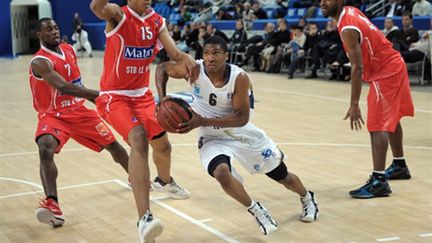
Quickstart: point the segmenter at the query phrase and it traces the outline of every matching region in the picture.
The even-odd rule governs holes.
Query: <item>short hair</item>
[[[409,16],[409,17],[412,21],[413,17],[412,13],[408,11],[404,11],[402,14],[402,16]]]
[[[204,46],[208,44],[215,44],[220,45],[224,52],[227,52],[228,50],[227,44],[225,40],[221,37],[217,35],[213,35],[206,39],[204,43]]]
[[[52,21],[53,19],[49,17],[46,17],[39,19],[36,26],[36,31],[41,31],[42,25],[45,22]]]

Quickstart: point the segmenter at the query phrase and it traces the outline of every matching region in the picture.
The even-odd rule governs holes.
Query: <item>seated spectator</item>
[[[431,23],[431,30],[425,32],[420,40],[411,44],[408,51],[405,51],[401,52],[401,54],[405,62],[410,63],[418,62],[424,60],[425,55],[430,55],[426,59],[426,64],[424,70],[423,77],[424,75],[424,80],[426,80],[430,81],[431,79],[431,56],[430,49],[431,51],[432,33],[432,20]]]
[[[322,37],[320,41],[314,47],[311,52],[312,61],[314,62],[313,66],[312,71],[310,75],[306,76],[307,79],[313,79],[318,77],[317,72],[321,65],[321,57],[322,59],[323,68],[325,68],[327,64],[332,63],[336,60],[339,52],[342,48],[342,43],[339,35],[336,29],[336,22],[333,20],[328,20],[325,31],[322,33]]]
[[[311,2],[311,6],[309,7],[308,8],[304,16],[302,17],[309,18],[314,18],[316,15],[317,9],[321,8],[320,7],[320,1],[318,0],[312,0]]]
[[[432,16],[432,4],[425,0],[417,0],[414,4],[412,10],[412,15],[417,16]]]
[[[232,20],[233,18],[234,17],[224,11],[223,9],[219,9],[216,15],[216,19],[219,20]]]
[[[252,29],[252,21],[256,18],[254,15],[253,11],[249,2],[244,2],[243,7],[242,18],[244,21],[246,29],[248,30]]]
[[[278,8],[274,11],[276,11],[276,18],[284,18],[286,16],[288,9],[289,4],[288,1],[284,0],[277,0],[276,5],[277,3]]]
[[[382,31],[382,32],[386,38],[390,41],[392,41],[395,35],[399,29],[398,26],[394,25],[394,22],[392,18],[386,18],[384,22],[384,28]]]
[[[200,6],[200,11],[196,17],[194,18],[193,22],[207,22],[211,20],[213,16],[212,7],[212,3],[210,2],[206,2],[201,8]]]
[[[253,14],[256,20],[257,19],[267,19],[268,17],[267,18],[267,13],[260,7],[260,3],[258,2],[254,2],[252,6]]]
[[[276,63],[280,60],[271,61],[271,55],[274,54],[278,47],[280,45],[283,43],[287,43],[291,40],[290,33],[288,29],[288,23],[284,20],[279,22],[279,25],[278,30],[275,34],[274,38],[273,38],[268,42],[263,50],[262,49],[261,56],[261,66],[260,70],[262,71],[269,72],[272,63]],[[280,71],[280,63],[279,65],[279,69]],[[273,67],[277,69],[278,67]]]
[[[246,65],[251,57],[253,58],[253,66],[255,71],[261,70],[260,69],[261,63],[260,54],[261,52],[264,48],[270,41],[276,37],[275,26],[273,23],[270,22],[265,25],[265,33],[263,37],[262,41],[255,42],[255,40],[262,38],[260,37],[255,36],[248,40],[247,42],[251,42],[250,43],[254,42],[256,43],[251,45],[246,49],[246,53],[245,60],[238,64],[240,67]]]
[[[230,40],[229,44],[228,49],[230,53],[235,53],[239,47],[243,42],[247,40],[247,34],[244,28],[243,21],[240,19],[236,21],[236,30],[233,34]],[[236,60],[238,59],[234,56],[235,54],[234,55],[230,55],[231,58]],[[230,63],[236,64],[232,62],[234,61],[233,60],[230,60]]]
[[[180,14],[181,16],[179,20],[178,19],[178,23],[180,26],[184,26],[184,24],[192,19],[192,15],[191,14],[188,10],[186,6],[182,6],[180,9]]]
[[[68,40],[68,36],[67,35],[63,35],[62,40],[61,38],[61,43],[69,44],[67,43],[69,43]]]
[[[404,12],[402,16],[402,29],[399,29],[396,33],[392,41],[393,43],[393,47],[400,52],[408,50],[410,45],[415,42],[419,40],[419,35],[418,31],[414,28],[412,23],[413,21],[413,15],[409,12]]]
[[[88,33],[83,28],[82,30],[82,25],[78,25],[75,31],[72,36],[72,40],[74,41],[73,47],[76,53],[80,52],[82,53],[86,53],[87,56],[91,58],[92,56],[92,48],[90,43],[88,39]]]
[[[229,39],[224,32],[220,31],[215,28],[214,27],[212,24],[207,24],[206,29],[207,33],[207,37],[214,36],[212,35],[217,35],[221,37],[228,43],[229,41]]]
[[[234,14],[233,18],[237,20],[238,19],[242,19],[243,17],[243,4],[239,2],[236,2],[234,6],[235,10],[234,9]]]
[[[318,29],[318,27],[316,23],[310,23],[308,27],[309,31],[306,35],[306,39],[302,49],[297,50],[297,56],[295,57],[292,56],[287,54],[285,59],[289,57],[290,58],[288,74],[288,78],[291,79],[294,77],[294,74],[300,63],[304,62],[306,61],[306,57],[309,56],[311,51],[315,45],[319,42],[321,38],[321,34]],[[306,67],[306,62],[305,65]]]
[[[307,23],[307,19],[304,17],[300,17],[298,22],[297,26],[302,28],[304,32],[305,32],[309,31],[307,29],[308,26]]]
[[[82,26],[81,27],[83,26],[83,21],[80,17],[79,13],[77,11],[75,14],[74,12],[73,21],[73,30],[76,30],[78,26]]]
[[[279,73],[280,71],[283,58],[284,54],[290,56],[290,61],[291,63],[300,56],[304,54],[303,49],[306,40],[306,36],[303,31],[303,27],[298,26],[293,26],[292,30],[292,34],[293,38],[286,44],[282,43],[277,48],[275,56],[272,59],[270,63],[270,69],[266,72],[275,73]]]

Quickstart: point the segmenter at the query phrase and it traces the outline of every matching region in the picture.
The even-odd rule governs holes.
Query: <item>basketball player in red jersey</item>
[[[414,109],[410,91],[410,85],[406,66],[400,54],[392,48],[391,44],[380,31],[361,11],[354,7],[348,6],[344,7],[344,0],[321,0],[321,7],[323,14],[337,20],[337,27],[352,66],[351,74],[352,82],[350,106],[345,118],[350,119],[351,129],[359,130],[364,123],[359,106],[359,102],[362,86],[362,80],[370,84],[370,88],[367,100],[368,109],[367,118],[367,127],[371,137],[373,164],[373,172],[366,184],[357,189],[350,192],[351,196],[355,198],[369,198],[387,196],[392,192],[386,179],[409,179],[411,175],[405,162],[403,150],[402,128],[399,120],[404,116],[414,116]],[[389,141],[394,157],[393,162],[385,171],[386,157]]]
[[[101,94],[96,100],[99,114],[121,134],[131,147],[129,166],[130,178],[139,216],[138,227],[139,236],[142,241],[151,241],[162,233],[163,227],[159,219],[154,219],[149,207],[149,178],[148,155],[148,143],[153,147],[153,158],[158,171],[158,176],[152,184],[156,190],[163,189],[164,183],[168,190],[182,198],[189,197],[189,193],[177,185],[170,175],[171,146],[165,131],[161,128],[155,117],[155,101],[152,93],[149,89],[150,71],[150,65],[159,49],[165,48],[171,59],[181,61],[191,77],[196,66],[195,60],[188,55],[178,50],[167,29],[163,18],[150,7],[151,1],[147,0],[127,0],[127,6],[120,7],[116,4],[108,3],[108,0],[92,0],[90,7],[95,15],[107,22],[105,31],[107,40],[104,58],[104,68],[100,83]]]
[[[41,201],[36,213],[38,220],[56,227],[64,224],[64,219],[58,203],[56,180],[58,172],[53,159],[54,153],[58,153],[70,137],[92,150],[99,152],[105,148],[110,152],[114,160],[122,166],[127,173],[128,167],[128,155],[124,148],[115,140],[114,136],[98,115],[95,110],[91,110],[84,106],[84,98],[92,100],[99,95],[99,91],[87,89],[83,87],[75,53],[71,45],[61,43],[59,30],[55,21],[50,18],[44,18],[38,21],[37,33],[41,46],[38,52],[33,55],[29,72],[30,85],[33,97],[33,105],[38,114],[38,125],[35,140],[39,147],[40,165],[40,174],[46,198]]]

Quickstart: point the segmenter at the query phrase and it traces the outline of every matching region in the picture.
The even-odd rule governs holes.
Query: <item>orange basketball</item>
[[[169,97],[162,102],[159,106],[159,109],[157,113],[157,119],[161,126],[167,131],[175,134],[179,124],[183,122],[189,121],[192,117],[192,113],[189,105],[185,100],[178,98],[173,97]]]

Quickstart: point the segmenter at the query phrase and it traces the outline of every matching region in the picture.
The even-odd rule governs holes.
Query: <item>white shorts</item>
[[[219,155],[225,155],[230,157],[231,165],[233,169],[232,161],[235,160],[239,162],[246,170],[252,174],[259,173],[264,174],[272,171],[280,164],[283,157],[282,152],[278,149],[276,144],[260,129],[256,127],[253,124],[249,123],[243,127],[223,130],[217,135],[214,134],[210,135],[201,134],[199,142],[199,151],[203,168],[208,172],[208,167],[210,162]],[[235,173],[235,169],[231,172]]]

